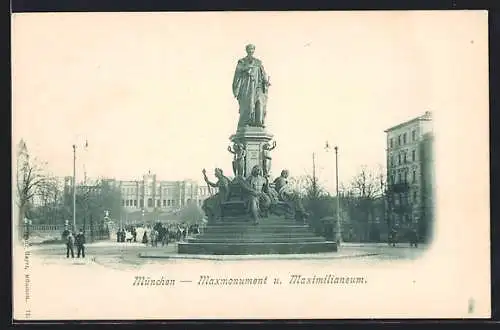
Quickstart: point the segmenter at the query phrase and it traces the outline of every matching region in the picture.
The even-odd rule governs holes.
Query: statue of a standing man
[[[238,128],[246,126],[251,126],[264,127],[264,123],[266,114],[266,109],[268,93],[268,87],[270,86],[269,79],[260,60],[253,57],[255,46],[251,44],[246,46],[247,56],[239,60],[236,67],[232,87],[234,96],[239,102],[239,116]]]

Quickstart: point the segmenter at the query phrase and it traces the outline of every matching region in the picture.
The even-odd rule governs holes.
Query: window
[[[129,200],[126,200],[126,206],[129,206]]]
[[[144,201],[142,198],[140,201],[140,207],[143,208],[144,206]]]
[[[405,132],[403,135],[403,144],[406,144],[407,140],[407,135]]]
[[[137,201],[135,198],[134,202],[134,206],[137,207]]]
[[[398,165],[401,165],[401,154],[398,154]]]
[[[403,162],[406,163],[407,163],[407,156],[405,151],[403,154]]]
[[[166,201],[164,198],[163,203],[163,207],[166,207]]]
[[[416,131],[414,130],[412,130],[412,141],[416,141]]]
[[[148,207],[153,207],[153,202],[152,198],[148,198],[148,204],[147,202]]]
[[[415,183],[416,181],[416,172],[417,171],[413,170],[412,177],[412,182]]]
[[[417,193],[415,190],[413,193],[413,198],[414,202],[417,202]]]
[[[393,138],[390,138],[389,142],[390,148],[393,148]]]
[[[161,205],[160,200],[157,200],[157,207],[160,207]]]
[[[122,200],[122,206],[125,206],[125,200]]]
[[[412,150],[412,161],[415,161],[416,159],[416,151],[414,150]]]
[[[400,183],[402,182],[401,177],[401,173],[399,172],[397,176],[397,180],[399,184]]]
[[[170,206],[171,206],[171,200],[167,200],[167,205]]]
[[[402,182],[407,183],[408,181],[407,175],[408,173],[405,169],[404,174],[404,181]]]
[[[399,135],[398,138],[398,146],[402,145],[401,144],[401,135]]]

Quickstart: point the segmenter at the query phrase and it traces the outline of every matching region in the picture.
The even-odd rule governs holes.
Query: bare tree
[[[312,177],[305,175],[289,178],[288,182],[292,189],[298,196],[303,197],[307,196],[309,192],[311,189],[312,184],[311,182],[313,181]]]
[[[45,179],[40,162],[35,159],[33,161],[30,157],[25,141],[21,140],[18,145],[17,154],[16,189],[17,187],[16,202],[19,211],[18,218],[19,226],[23,224],[28,208],[39,186]]]
[[[35,189],[35,193],[34,198],[36,197],[38,202],[34,210],[37,214],[41,222],[46,223],[56,224],[58,217],[61,213],[57,211],[62,207],[62,190],[59,186],[57,178],[50,176],[45,176],[43,181],[40,182]]]
[[[368,170],[366,166],[362,166],[360,171],[353,179],[351,183],[351,190],[354,196],[367,199],[371,199],[382,194],[383,190],[383,176],[382,172],[378,173],[374,172]]]
[[[113,183],[108,180],[100,178],[91,184],[85,185],[81,185],[77,187],[76,202],[76,214],[80,216],[77,217],[77,226],[82,226],[85,230],[90,229],[91,240],[94,240],[94,234],[99,232],[105,228],[104,217],[107,211],[111,218],[119,217],[122,212],[121,193],[119,189]]]
[[[385,181],[383,171],[381,166],[377,171],[369,170],[366,166],[362,166],[358,174],[354,176],[348,188],[344,190],[344,199],[350,214],[357,236],[362,239],[367,239],[371,236],[370,231],[376,217],[375,208],[381,203],[377,203],[384,194]]]

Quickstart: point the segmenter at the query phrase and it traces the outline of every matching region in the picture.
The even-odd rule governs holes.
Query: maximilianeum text
[[[141,287],[173,287],[179,285],[190,285],[194,284],[200,287],[220,287],[237,286],[256,287],[270,285],[280,285],[303,286],[319,285],[328,286],[349,286],[364,285],[368,283],[365,276],[342,275],[332,274],[323,274],[319,275],[315,274],[310,275],[300,274],[291,274],[286,277],[279,277],[259,276],[255,277],[245,276],[238,276],[220,277],[205,275],[200,275],[196,280],[182,279],[171,279],[164,275],[155,277],[147,276],[135,276],[131,285]]]

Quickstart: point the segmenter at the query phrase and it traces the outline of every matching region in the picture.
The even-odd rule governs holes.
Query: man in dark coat
[[[67,257],[68,259],[71,252],[71,257],[74,258],[74,252],[73,248],[74,242],[74,238],[73,234],[69,231],[68,232],[66,239],[67,255]]]
[[[133,242],[137,242],[137,232],[135,227],[133,226],[131,230],[131,231],[133,238]]]
[[[84,247],[85,241],[85,237],[82,229],[76,236],[75,241],[75,242],[77,249],[77,257],[80,258],[80,253],[82,256],[82,258],[85,258],[85,245]]]

